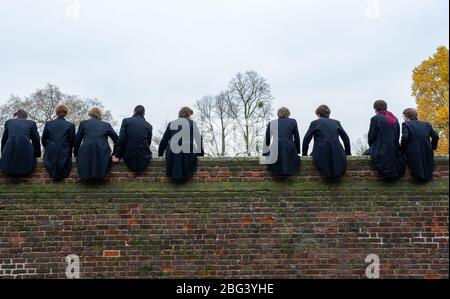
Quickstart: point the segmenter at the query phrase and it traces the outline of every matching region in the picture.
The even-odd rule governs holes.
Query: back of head
[[[289,118],[290,116],[290,111],[289,109],[285,107],[281,107],[278,111],[277,114],[279,118]]]
[[[379,111],[386,111],[388,107],[387,103],[385,101],[381,100],[376,100],[378,101],[375,101],[373,106],[374,110]]]
[[[322,118],[329,118],[331,113],[330,108],[326,105],[321,105],[315,110],[316,115]]]
[[[142,118],[145,114],[145,110],[144,106],[140,105],[139,105],[134,108],[134,116],[142,116]]]
[[[403,111],[403,115],[409,120],[418,120],[418,113],[416,109],[414,108],[408,108]]]
[[[95,119],[100,120],[102,119],[102,113],[101,109],[97,108],[99,107],[95,107],[91,109],[88,114],[90,117]]]
[[[182,107],[179,112],[178,117],[181,118],[189,118],[192,114],[193,116],[193,110],[191,108],[187,107]]]
[[[60,105],[58,105],[55,110],[56,114],[59,117],[63,117],[64,119],[68,113],[68,107],[66,105],[62,104]]]
[[[21,109],[17,110],[13,115],[14,117],[22,119],[27,119],[28,115],[28,114],[25,110]]]
[[[374,103],[373,107],[377,114],[379,115],[383,115],[385,118],[387,122],[390,127],[395,127],[395,126],[397,123],[397,118],[392,113],[387,110],[388,106],[386,102],[382,100],[378,100]]]

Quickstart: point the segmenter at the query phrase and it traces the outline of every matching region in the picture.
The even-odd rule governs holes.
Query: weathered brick
[[[165,176],[164,161],[155,158],[146,172],[132,175],[122,163],[114,167],[112,176],[102,184],[80,184],[76,174],[76,164],[70,178],[61,183],[52,183],[40,161],[35,174],[22,178],[13,178],[0,174],[0,278],[65,278],[66,257],[69,253],[79,255],[82,278],[365,278],[366,256],[377,253],[381,264],[381,278],[408,278],[439,279],[448,278],[448,158],[437,157],[434,179],[428,184],[419,184],[412,178],[410,170],[402,180],[387,182],[382,180],[369,160],[361,158],[350,158],[346,177],[338,181],[323,180],[319,175],[310,159],[303,159],[299,172],[290,179],[272,178],[265,167],[258,165],[257,159],[226,160],[200,159],[198,173],[192,181],[184,184],[173,184]]]
[[[118,250],[104,250],[103,252],[103,256],[106,257],[120,257],[120,251]]]

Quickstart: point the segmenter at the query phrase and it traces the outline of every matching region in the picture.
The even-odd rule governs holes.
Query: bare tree
[[[78,96],[74,95],[69,95],[71,96],[67,96],[64,102],[69,108],[69,114],[67,119],[77,125],[83,120],[87,118],[87,115],[90,109],[94,107],[97,107],[101,109],[103,113],[102,119],[105,121],[110,123],[114,128],[118,125],[117,121],[113,118],[111,110],[106,109],[102,102],[95,98],[90,98],[82,99]]]
[[[196,102],[195,107],[199,114],[198,120],[200,124],[199,128],[203,137],[204,145],[206,148],[205,154],[212,156],[227,156],[227,144],[231,130],[230,125],[232,121],[230,114],[228,102],[230,94],[227,90],[214,97],[212,96],[206,96]]]
[[[158,148],[162,138],[167,128],[168,124],[168,123],[166,120],[163,125],[159,126],[159,128],[157,129],[153,126],[152,138],[152,142],[150,148],[154,156],[157,156],[158,154]]]
[[[231,118],[235,121],[235,125],[242,137],[243,150],[237,154],[243,154],[250,156],[253,154],[259,154],[261,150],[261,143],[266,123],[269,121],[272,114],[272,106],[273,98],[271,94],[270,86],[263,77],[256,72],[248,70],[245,74],[239,73],[229,82],[229,96],[226,100]]]
[[[353,150],[355,154],[355,155],[360,156],[364,155],[365,152],[369,149],[368,140],[368,136],[366,133],[362,138],[358,138],[357,141],[352,144]]]
[[[29,118],[37,123],[38,128],[42,129],[43,125],[48,121],[52,120],[55,116],[55,107],[59,104],[65,103],[69,109],[69,113],[66,118],[77,125],[83,120],[86,119],[89,111],[92,107],[98,107],[104,112],[103,119],[109,122],[115,127],[117,123],[112,116],[111,111],[105,109],[104,105],[97,98],[89,99],[83,99],[76,95],[72,95],[66,94],[60,91],[59,87],[48,83],[43,89],[39,89],[28,96],[21,98],[15,95],[11,95],[9,99],[5,104],[0,106],[0,134],[6,120],[12,117],[14,112],[21,108],[24,109],[28,112]]]

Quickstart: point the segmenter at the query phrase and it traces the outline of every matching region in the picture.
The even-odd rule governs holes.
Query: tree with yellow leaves
[[[449,150],[449,50],[443,46],[438,48],[434,56],[422,62],[413,72],[413,79],[412,94],[415,96],[420,119],[430,123],[439,133],[440,137],[439,146],[437,150],[438,154],[448,154]]]

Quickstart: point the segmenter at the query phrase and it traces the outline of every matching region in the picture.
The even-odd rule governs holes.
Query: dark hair
[[[62,104],[56,107],[56,115],[59,117],[65,117],[68,113],[68,107],[66,105]]]
[[[329,118],[329,117],[331,113],[330,108],[326,105],[321,105],[315,110],[316,115],[321,116],[319,117]]]
[[[179,112],[178,116],[180,117],[178,118],[188,118],[193,114],[193,110],[191,108],[187,107],[182,107]]]
[[[418,120],[418,113],[416,109],[412,108],[408,108],[403,111],[403,114],[407,119],[412,120]]]
[[[377,100],[376,102],[375,100],[373,107],[376,111],[387,110],[388,106],[386,102],[382,100]]]
[[[290,110],[289,109],[285,107],[281,107],[278,111],[277,114],[279,118],[289,118],[290,114]]]
[[[134,115],[143,116],[145,115],[145,110],[144,106],[140,105],[139,105],[135,107],[134,110]]]
[[[13,116],[18,118],[27,119],[28,115],[28,114],[25,110],[21,109],[17,110],[13,115]]]
[[[96,119],[101,120],[102,116],[102,110],[97,107],[95,107],[91,109],[88,114],[89,116]]]

